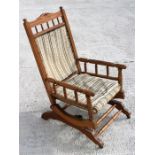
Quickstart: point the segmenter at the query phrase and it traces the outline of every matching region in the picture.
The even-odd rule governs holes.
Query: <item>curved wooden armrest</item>
[[[84,89],[74,85],[72,85],[63,81],[62,83],[62,81],[58,81],[51,78],[46,78],[45,81],[50,82],[52,83],[66,88],[69,89],[79,92],[85,94],[89,96],[94,96],[95,94],[95,93],[87,89]]]
[[[119,64],[105,61],[98,60],[92,59],[83,58],[79,58],[76,60],[83,62],[91,63],[101,65],[105,65],[113,67],[116,67],[120,69],[126,69],[126,65],[122,64]]]

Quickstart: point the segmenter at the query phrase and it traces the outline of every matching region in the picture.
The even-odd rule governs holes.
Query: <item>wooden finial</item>
[[[61,9],[59,10],[63,10],[63,7],[62,6],[58,7]]]
[[[24,23],[28,21],[27,20],[25,17],[23,20]]]

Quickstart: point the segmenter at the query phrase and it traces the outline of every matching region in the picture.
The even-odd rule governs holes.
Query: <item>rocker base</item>
[[[82,128],[73,124],[70,122],[65,120],[56,113],[53,111],[49,111],[44,113],[43,113],[41,117],[45,120],[52,119],[58,120],[63,122],[76,129],[80,131],[81,132],[92,141],[100,147],[98,148],[103,148],[103,144],[104,145],[102,141],[96,136],[92,133],[92,131],[86,128]]]
[[[97,137],[100,135],[107,129],[114,120],[118,117],[120,113],[124,113],[127,116],[128,120],[131,116],[131,113],[128,112],[122,104],[121,102],[114,100],[113,100],[108,103],[109,104],[115,108],[119,110],[118,111],[109,121],[106,125],[102,127],[99,131],[95,133],[94,131],[96,131],[93,129],[96,129],[98,123],[89,121],[82,118],[81,115],[76,115],[74,116],[67,113],[62,108],[61,109],[59,105],[55,104],[51,106],[52,111],[50,111],[43,113],[41,117],[45,120],[52,119],[58,120],[65,123],[74,128],[80,131],[81,132],[92,141],[100,147],[98,148],[103,148],[103,142]]]

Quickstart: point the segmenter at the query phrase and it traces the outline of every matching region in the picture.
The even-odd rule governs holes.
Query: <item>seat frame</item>
[[[42,14],[36,19],[30,22],[25,19],[23,21],[24,26],[31,45],[32,50],[39,70],[49,98],[51,105],[51,111],[45,112],[41,116],[44,120],[53,119],[61,121],[67,124],[72,127],[77,129],[80,131],[101,148],[103,148],[103,142],[99,138],[99,137],[121,113],[125,114],[130,119],[130,113],[126,110],[121,102],[116,100],[116,98],[124,99],[123,82],[122,70],[127,68],[124,64],[119,64],[103,61],[83,58],[79,58],[77,54],[76,48],[74,42],[70,28],[65,11],[61,6],[59,11],[54,13],[46,13]],[[38,47],[35,40],[35,38],[44,34],[64,26],[65,26],[67,31],[77,68],[77,72],[75,72],[68,77],[62,81],[59,81],[48,77],[44,66],[42,62]],[[104,113],[96,121],[93,115],[97,115],[93,111],[92,103],[90,98],[95,95],[92,91],[85,89],[79,88],[78,86],[74,86],[65,82],[65,80],[71,77],[75,74],[80,74],[85,73],[94,76],[118,81],[121,87],[120,91],[118,92],[108,104],[110,105],[110,108]],[[70,114],[65,111],[69,106],[75,106],[83,109],[88,112],[88,119],[83,119],[85,118],[75,116]],[[102,122],[114,109],[118,110],[106,124],[98,130],[97,130],[99,126]],[[77,93],[81,93],[85,94],[87,103],[85,105],[79,102]],[[66,90],[68,89],[73,90],[75,95],[75,100],[67,98]],[[117,68],[118,72],[118,76],[114,77],[110,76],[109,71],[111,67]],[[106,75],[98,74],[98,66],[100,65],[106,67]],[[56,89],[57,85],[63,87],[63,91],[64,95],[62,96],[57,93]],[[87,67],[89,64],[93,64],[95,68],[95,73],[88,71]],[[53,25],[53,27],[50,27],[48,22],[56,19],[58,21],[58,25]],[[56,102],[56,100],[60,100],[64,102],[64,107],[60,107]],[[80,63],[84,63],[84,72],[81,68]],[[37,27],[39,24],[41,27],[41,31],[39,32]],[[59,22],[59,17],[63,18],[62,19],[62,23]],[[47,26],[46,30],[43,26],[44,22]],[[33,27],[36,31],[35,35],[33,32]]]

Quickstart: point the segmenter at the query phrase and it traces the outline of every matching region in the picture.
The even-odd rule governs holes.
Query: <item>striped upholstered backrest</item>
[[[25,20],[24,23],[25,28],[30,40],[31,45],[38,65],[44,78],[48,77],[57,80],[61,80],[59,81],[66,79],[68,76],[77,71],[77,67],[75,61],[75,52],[73,48],[73,45],[70,40],[71,40],[70,36],[71,36],[70,30],[67,25],[68,25],[68,21],[66,25],[66,23],[67,19],[65,13],[66,12],[62,13],[64,11],[61,7],[60,11],[53,13],[45,13],[40,16],[36,19],[32,21],[29,22]]]
[[[62,80],[66,78],[71,74],[77,70],[71,46],[68,36],[65,26],[64,26],[55,30],[42,35],[36,38],[36,41],[39,48],[46,71],[48,76],[57,80]]]

